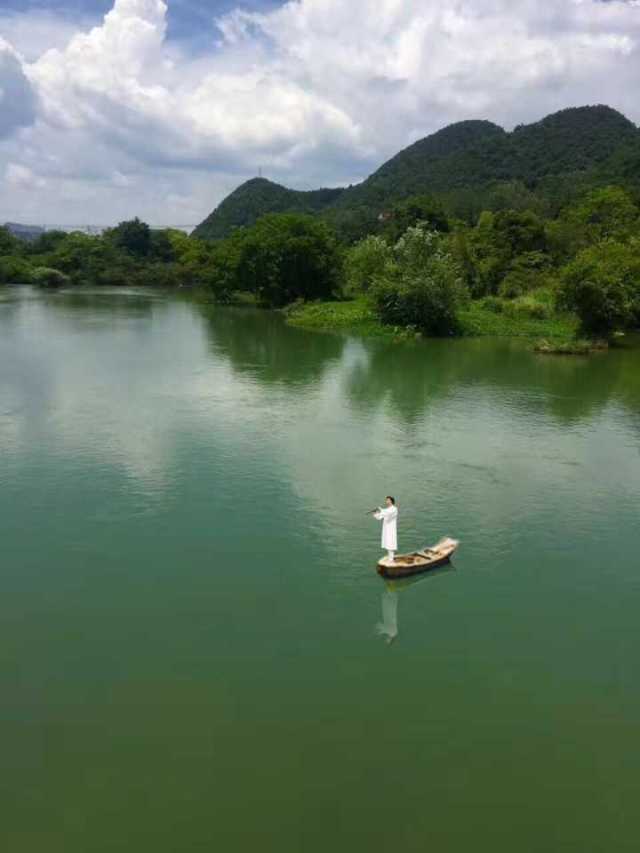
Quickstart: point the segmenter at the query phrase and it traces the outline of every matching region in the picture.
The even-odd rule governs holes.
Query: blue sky
[[[190,41],[199,46],[206,41],[210,41],[215,29],[213,22],[215,18],[231,11],[238,6],[249,11],[267,11],[281,4],[280,0],[243,0],[242,4],[229,0],[207,0],[203,2],[196,0],[173,0],[169,3],[168,20],[168,38]],[[23,14],[42,12],[54,14],[70,21],[81,20],[97,24],[113,5],[113,0],[0,0],[0,9]]]
[[[569,106],[604,102],[640,122],[640,3],[617,0],[301,0],[283,3],[272,0],[31,0],[0,0],[0,221],[108,224],[138,215],[155,225],[199,222],[235,186],[258,173],[294,188],[334,186],[357,182],[406,145],[452,122],[473,118],[489,119],[509,129]]]

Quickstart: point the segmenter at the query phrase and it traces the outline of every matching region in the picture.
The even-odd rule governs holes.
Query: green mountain
[[[296,192],[262,179],[248,181],[233,192],[193,233],[198,237],[212,239],[228,236],[234,228],[252,223],[266,212],[305,212],[322,214],[347,239],[356,237],[374,228],[379,216],[395,202],[416,194],[430,193],[440,197],[452,213],[463,215],[458,208],[469,207],[469,214],[497,187],[516,184],[516,192],[536,194],[549,204],[559,206],[580,186],[614,181],[627,182],[640,180],[640,131],[625,116],[605,105],[564,109],[531,125],[520,125],[510,133],[488,121],[464,121],[449,126],[409,146],[388,161],[362,183],[345,189]],[[475,205],[468,200],[469,192],[478,200]]]
[[[241,226],[253,224],[258,218],[267,213],[276,212],[280,213],[289,212],[314,214],[327,207],[344,192],[341,188],[335,189],[322,189],[314,191],[297,191],[289,189],[263,178],[254,178],[244,183],[223,200],[216,210],[194,230],[193,236],[205,239],[219,239],[227,236],[235,229]]]

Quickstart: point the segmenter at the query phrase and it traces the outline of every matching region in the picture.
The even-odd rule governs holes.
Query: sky
[[[454,121],[476,118],[489,119],[509,129],[569,106],[606,103],[640,124],[640,0],[257,0],[0,0],[0,220],[40,224],[111,224],[137,215],[154,225],[196,225],[239,183],[258,174],[298,189],[346,185],[363,179],[402,147]]]

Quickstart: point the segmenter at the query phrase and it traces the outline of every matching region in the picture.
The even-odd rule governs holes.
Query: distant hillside
[[[35,240],[42,235],[45,231],[44,227],[11,222],[6,222],[3,227],[16,237],[25,241],[30,242]]]
[[[291,190],[263,178],[254,178],[241,185],[223,201],[215,211],[195,229],[192,235],[203,239],[216,239],[228,236],[236,227],[253,224],[261,215],[272,212],[316,213],[335,201],[344,191],[340,189],[322,189],[314,191],[299,191]]]
[[[451,125],[409,146],[388,161],[362,183],[343,190],[321,190],[303,193],[290,190],[262,179],[254,179],[240,186],[195,230],[194,236],[212,239],[227,236],[234,228],[251,223],[266,212],[298,211],[323,214],[346,239],[354,238],[374,227],[380,213],[395,202],[414,194],[431,193],[446,198],[464,191],[477,190],[511,182],[519,182],[526,190],[546,196],[565,193],[584,182],[640,180],[640,130],[622,114],[606,106],[590,106],[562,110],[533,124],[518,126],[511,134],[489,121],[465,121]]]

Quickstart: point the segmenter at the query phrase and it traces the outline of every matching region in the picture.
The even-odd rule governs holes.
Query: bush
[[[636,322],[640,317],[640,243],[637,239],[626,244],[607,240],[583,250],[562,272],[558,304],[578,314],[584,331],[591,335],[601,334],[607,336]]]
[[[505,315],[514,319],[523,318],[542,320],[548,319],[552,313],[551,308],[547,305],[538,301],[531,297],[521,297],[505,303],[503,309]]]
[[[71,280],[68,276],[56,269],[45,267],[38,267],[33,270],[32,279],[33,284],[46,287],[55,287],[64,286],[70,284]]]
[[[504,310],[504,301],[500,297],[494,296],[486,296],[482,301],[482,306],[496,314],[501,314]]]
[[[408,230],[394,248],[394,257],[374,280],[371,292],[377,315],[386,324],[412,326],[434,336],[450,334],[457,330],[457,310],[467,297],[460,268],[451,254],[443,250],[442,239],[436,234],[417,226]]]

